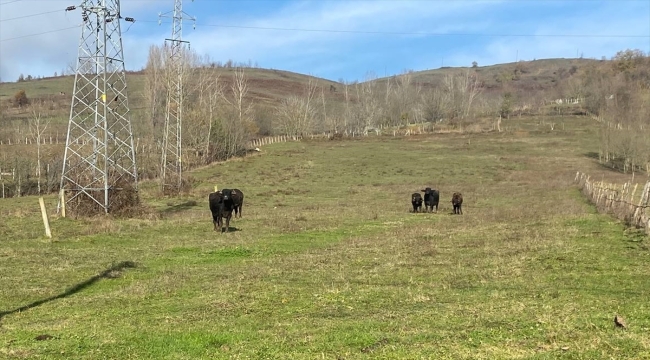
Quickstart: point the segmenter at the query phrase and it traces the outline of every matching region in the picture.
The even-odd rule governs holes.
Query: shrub
[[[14,94],[14,105],[20,107],[21,107],[28,104],[29,100],[26,94],[25,90],[20,90]]]

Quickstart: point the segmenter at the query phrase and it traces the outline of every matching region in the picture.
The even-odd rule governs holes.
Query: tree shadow
[[[115,264],[101,273],[69,288],[62,293],[48,298],[42,299],[12,310],[2,311],[0,313],[0,320],[7,315],[10,315],[18,312],[22,312],[41,305],[51,301],[67,297],[81,291],[87,287],[102,279],[109,279],[119,277],[119,272],[124,269],[137,267],[136,263],[132,261],[125,261]]]
[[[169,207],[161,211],[162,214],[172,214],[184,211],[197,206],[198,204],[197,202],[193,200],[189,200],[189,201]]]
[[[621,174],[627,174],[623,171],[624,165],[624,159],[611,160],[607,163],[600,162],[600,155],[596,152],[588,152],[583,155],[586,157],[595,160],[598,165],[601,169],[606,170],[610,172]]]

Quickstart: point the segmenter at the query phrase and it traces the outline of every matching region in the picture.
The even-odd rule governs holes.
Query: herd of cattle
[[[421,212],[423,202],[425,207],[424,212],[433,212],[435,207],[435,212],[438,212],[438,207],[440,195],[439,191],[428,187],[420,191],[424,193],[424,199],[421,194],[417,192],[411,195],[411,201],[413,208],[413,213]],[[463,198],[461,193],[455,192],[452,196],[453,214],[462,214],[462,206]]]
[[[233,212],[241,218],[244,195],[242,191],[238,189],[224,189],[209,194],[209,207],[211,211],[213,220],[214,230],[223,232],[223,220],[225,217],[226,233],[230,230],[230,222]],[[424,212],[437,212],[440,195],[439,191],[428,187],[420,191],[424,193],[424,197],[419,193],[413,193],[411,197],[411,201],[414,213],[421,212],[423,202],[425,207]],[[462,214],[462,206],[463,198],[461,193],[455,192],[452,196],[453,214]]]

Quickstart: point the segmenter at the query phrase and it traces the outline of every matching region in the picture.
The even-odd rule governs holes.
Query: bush
[[[20,90],[14,94],[14,105],[20,107],[24,106],[29,104],[29,100],[26,94],[25,90]]]

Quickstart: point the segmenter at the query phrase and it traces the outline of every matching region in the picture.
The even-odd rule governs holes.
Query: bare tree
[[[49,124],[49,120],[43,121],[42,116],[41,109],[34,109],[32,113],[32,117],[29,123],[30,134],[32,138],[36,142],[37,152],[37,166],[36,170],[38,191],[39,195],[41,192],[41,146],[43,138],[43,135]]]
[[[301,120],[304,115],[304,100],[297,96],[290,96],[282,100],[280,104],[276,108],[276,131],[291,136],[295,136],[299,135],[301,130],[300,128]]]
[[[453,122],[458,123],[462,126],[462,121],[470,116],[473,103],[476,98],[482,91],[482,86],[476,74],[469,71],[446,76],[443,83],[443,87],[446,99],[446,103],[448,104],[446,118]]]
[[[243,68],[237,68],[234,72],[234,78],[230,90],[232,99],[224,95],[222,98],[227,106],[228,110],[221,124],[221,128],[223,136],[223,143],[220,147],[225,151],[225,156],[228,157],[235,155],[244,148],[247,134],[247,129],[252,126],[252,121],[251,116],[253,109],[252,104],[246,99],[249,89],[247,79]]]
[[[315,79],[310,78],[302,96],[291,96],[283,100],[276,109],[276,117],[277,115],[276,128],[282,133],[293,136],[301,136],[311,132],[316,114],[316,106],[314,103],[314,99],[317,88]]]
[[[207,111],[207,116],[209,123],[205,147],[206,145],[205,154],[207,156],[211,156],[209,150],[213,132],[213,126],[217,120],[216,115],[217,108],[220,100],[224,98],[223,91],[223,85],[219,81],[219,76],[215,76],[212,81],[209,90],[208,94]]]
[[[163,81],[163,76],[165,60],[167,54],[161,46],[151,45],[149,49],[149,53],[146,66],[144,71],[145,75],[145,82],[143,95],[146,105],[148,119],[153,131],[155,131],[163,120],[164,115],[163,113],[165,97],[165,85]]]

